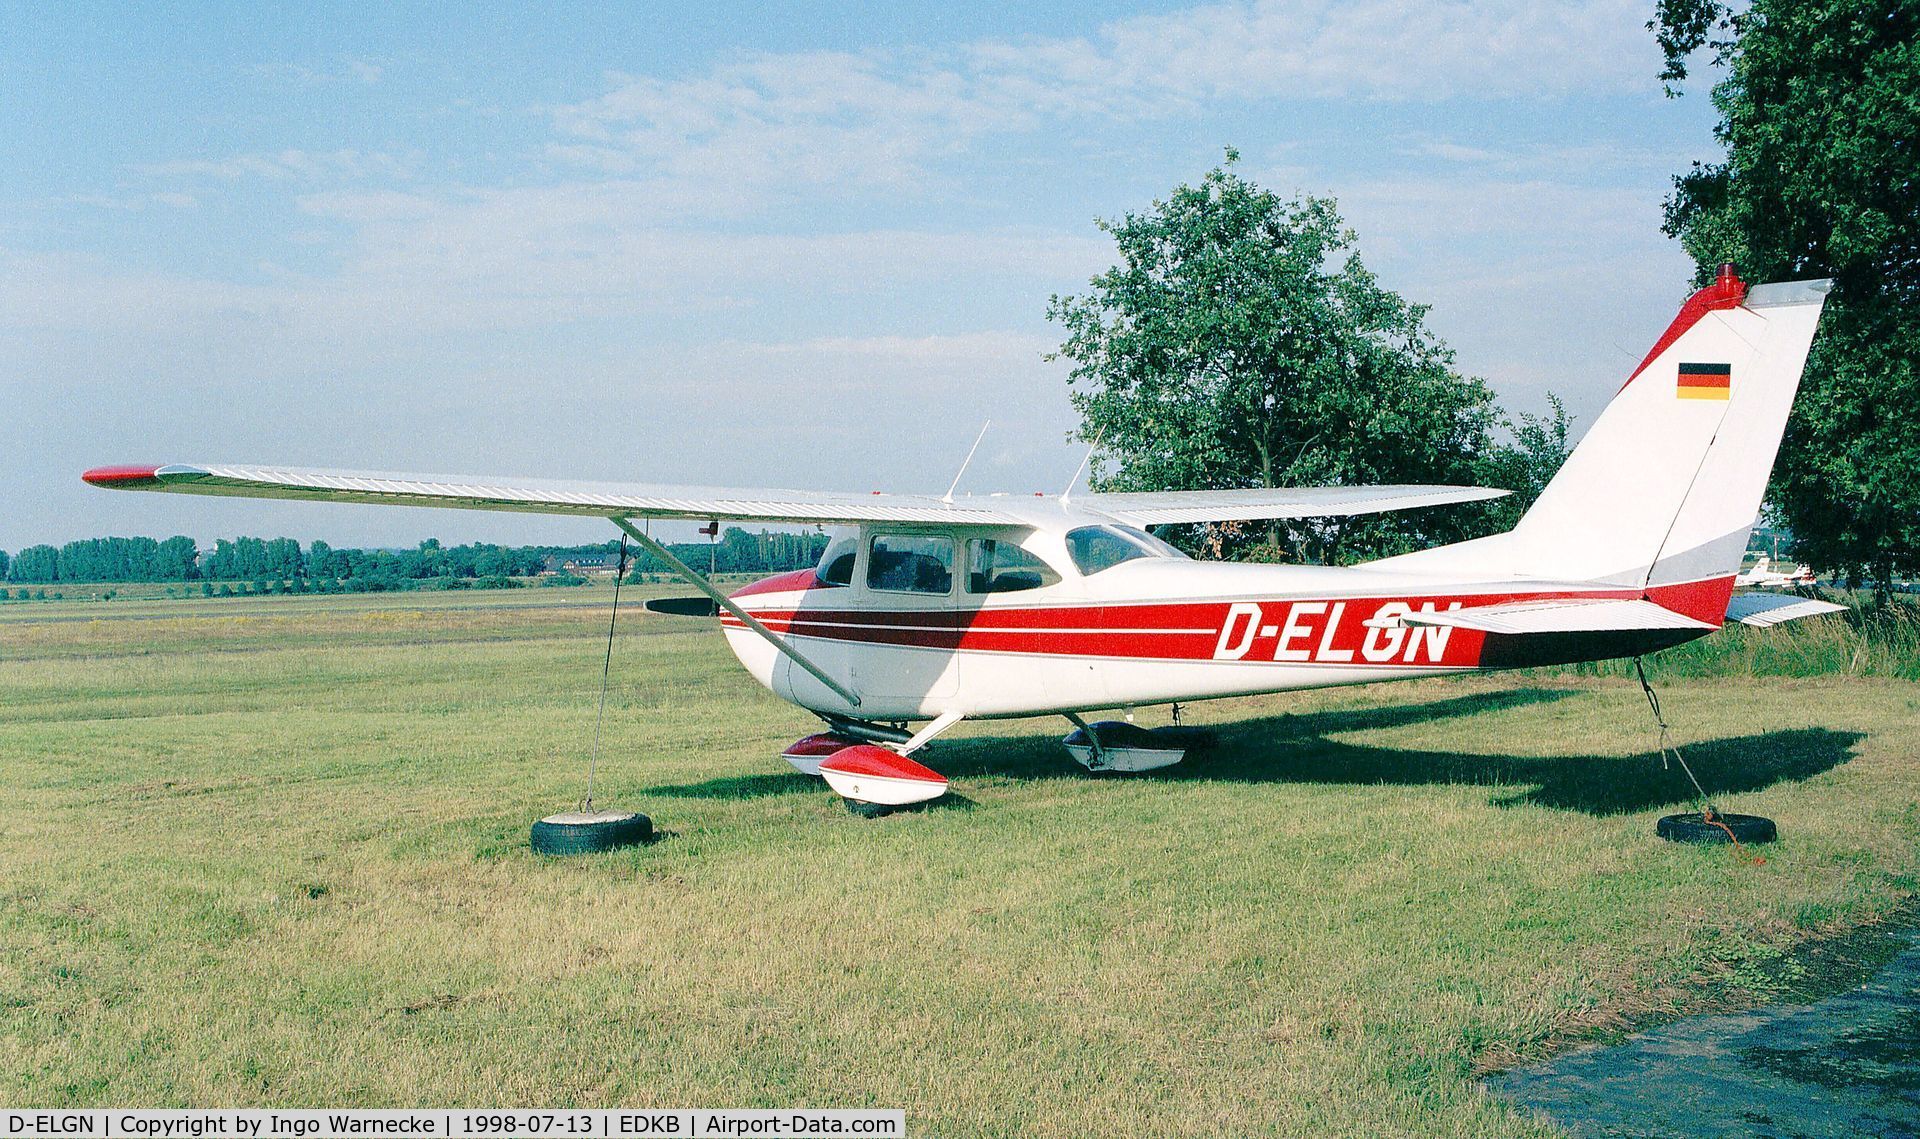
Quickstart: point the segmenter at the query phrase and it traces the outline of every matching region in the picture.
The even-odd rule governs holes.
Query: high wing
[[[732,488],[365,473],[280,467],[168,465],[164,466],[102,468],[87,472],[84,480],[96,486],[207,495],[310,500],[609,517],[843,523],[879,521],[975,524],[1013,524],[1022,521],[1017,515],[982,505],[948,503],[931,496]]]
[[[960,525],[1019,525],[1031,520],[1030,512],[1003,506],[997,498],[967,496],[955,501],[924,495],[578,482],[480,477],[369,473],[271,466],[177,464],[99,468],[85,473],[85,481],[100,487],[207,495],[328,501],[611,517],[823,523],[897,522]],[[1435,486],[1377,486],[1143,493],[1088,494],[1072,497],[1072,504],[1134,525],[1364,514],[1494,498],[1509,492],[1483,488]]]
[[[1380,485],[1362,486],[1308,487],[1206,491],[1089,493],[1072,497],[1074,503],[1136,526],[1170,523],[1188,523],[1360,515],[1490,499],[1511,493],[1501,489],[1437,485]]]

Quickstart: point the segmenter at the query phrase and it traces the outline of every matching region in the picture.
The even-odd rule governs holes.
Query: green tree
[[[1496,444],[1483,451],[1476,464],[1478,484],[1512,490],[1508,497],[1457,507],[1464,512],[1480,512],[1479,527],[1490,533],[1511,530],[1568,458],[1572,447],[1571,422],[1558,395],[1548,392],[1549,412],[1545,417],[1522,412],[1517,419],[1505,422],[1511,440]]]
[[[1678,176],[1665,223],[1696,261],[1702,284],[1720,262],[1731,261],[1748,280],[1768,281],[1831,276],[1835,282],[1775,471],[1769,501],[1811,564],[1887,585],[1896,574],[1920,571],[1920,353],[1920,7],[1908,0],[1755,0],[1736,9],[1720,0],[1661,0],[1651,25],[1667,56],[1666,80],[1685,79],[1690,52],[1708,46],[1726,74],[1712,92],[1725,159]]]
[[[270,577],[285,579],[301,576],[305,567],[304,557],[298,541],[281,536],[264,544],[263,570]]]
[[[1452,352],[1424,326],[1426,309],[1382,287],[1361,261],[1332,200],[1312,197],[1281,198],[1232,172],[1237,155],[1230,150],[1225,164],[1142,212],[1100,225],[1117,243],[1120,264],[1093,279],[1086,295],[1052,297],[1047,313],[1067,334],[1056,356],[1071,359],[1072,402],[1082,418],[1080,438],[1100,440],[1101,460],[1117,466],[1095,484],[1113,490],[1202,489],[1414,482],[1472,482],[1499,416],[1486,384],[1454,372]],[[1281,557],[1332,562],[1463,536],[1472,516],[1443,510],[1398,517],[1273,524],[1266,535]]]
[[[9,557],[5,550],[0,550],[0,581],[7,580],[9,564]]]
[[[197,578],[197,547],[193,539],[186,536],[176,535],[160,543],[156,557],[158,577],[162,580],[185,581]]]
[[[44,583],[58,580],[58,567],[59,551],[50,545],[41,544],[25,548],[15,556],[9,569],[9,580],[19,583]]]

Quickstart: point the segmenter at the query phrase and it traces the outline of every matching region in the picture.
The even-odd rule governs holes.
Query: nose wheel
[[[965,717],[961,712],[948,710],[911,735],[902,728],[842,719],[829,719],[830,731],[804,738],[789,747],[782,756],[800,771],[820,776],[846,803],[850,811],[864,817],[876,817],[935,800],[948,793],[948,778],[911,758],[911,754]]]

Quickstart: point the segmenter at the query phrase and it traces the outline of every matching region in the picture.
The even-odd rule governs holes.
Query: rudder
[[[1720,621],[1771,471],[1829,285],[1822,280],[1748,287],[1725,265],[1715,283],[1695,293],[1514,529],[1507,534],[1376,563],[1396,569],[1493,573],[1538,579],[1591,582],[1634,588],[1674,610],[1710,622]]]

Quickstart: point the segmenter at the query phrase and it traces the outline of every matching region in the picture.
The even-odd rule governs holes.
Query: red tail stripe
[[[1622,386],[1622,391],[1657,358],[1682,336],[1710,312],[1735,308],[1743,302],[1748,287],[1732,271],[1730,266],[1723,266],[1719,276],[1714,283],[1694,293],[1685,303],[1679,313],[1651,350]]]

